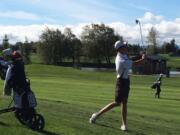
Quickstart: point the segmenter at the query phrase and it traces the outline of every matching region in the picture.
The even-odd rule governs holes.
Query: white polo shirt
[[[129,77],[129,71],[132,67],[132,60],[129,60],[128,56],[125,54],[117,53],[117,55],[115,61],[117,76],[117,78],[120,78],[121,74],[123,79],[128,79]]]

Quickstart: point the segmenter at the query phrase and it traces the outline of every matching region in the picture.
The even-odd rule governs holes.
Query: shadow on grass
[[[119,130],[120,128],[119,129],[112,126],[111,126],[104,124],[100,123],[96,123],[96,125],[105,127],[114,129]]]
[[[135,131],[131,130],[127,129],[129,130],[123,131],[119,128],[121,127],[117,128],[116,128],[112,126],[107,125],[100,123],[96,123],[96,125],[105,127],[114,129],[120,131],[125,132],[123,133],[130,134],[135,133]],[[139,135],[144,135],[146,134],[140,133],[137,132],[136,134]]]
[[[37,131],[40,133],[44,135],[60,135],[62,134],[58,134],[50,131],[43,130],[45,131]]]
[[[160,98],[166,100],[179,101],[180,103],[180,99],[174,98]]]
[[[9,125],[3,122],[0,122],[0,126],[4,126],[9,127]]]

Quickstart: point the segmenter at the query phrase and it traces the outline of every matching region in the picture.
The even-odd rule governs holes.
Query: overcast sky
[[[142,26],[142,31],[144,40],[145,40],[148,32],[153,25],[158,31],[158,41],[161,42],[168,41],[175,37],[177,43],[180,44],[180,7],[179,9],[180,1],[178,0],[1,0],[0,5],[0,44],[5,33],[9,38],[11,43],[15,42],[20,41],[24,42],[26,36],[30,41],[36,41],[40,38],[38,37],[47,26],[54,29],[58,28],[63,31],[64,27],[70,27],[77,36],[81,34],[83,26],[88,24],[95,23],[104,23],[109,26],[115,29],[115,32],[123,36],[128,42],[133,43],[140,43],[140,39],[139,26],[135,24],[135,19],[140,19]]]

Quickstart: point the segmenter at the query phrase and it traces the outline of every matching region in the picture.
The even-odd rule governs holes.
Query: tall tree
[[[81,47],[81,42],[72,32],[70,28],[66,28],[64,31],[65,38],[64,47],[64,51],[63,49],[64,55],[64,56],[68,58],[68,57],[72,58],[72,59],[74,66],[78,66],[80,62],[81,49],[82,45]]]
[[[157,50],[157,38],[158,34],[156,29],[153,27],[152,27],[149,32],[147,38],[148,42],[147,40],[148,44],[147,52],[150,54],[156,54],[157,53],[156,48]]]
[[[142,49],[140,46],[141,45],[135,44],[130,45],[132,44],[128,44],[128,50],[130,55],[138,55],[139,53]]]
[[[63,58],[63,48],[64,36],[61,32],[60,30],[56,29],[57,30],[52,30],[48,28],[41,34],[40,39],[40,43],[38,47],[38,52],[42,60],[45,64],[53,64],[57,65],[58,63],[62,62]]]
[[[92,24],[84,27],[81,37],[84,48],[83,48],[86,55],[91,59],[96,62],[100,63],[105,60],[109,65],[111,62],[111,58],[113,55],[113,50],[114,50],[113,46],[116,40],[120,38],[122,39],[123,38],[115,34],[113,29],[109,27],[104,25],[105,24]]]
[[[24,43],[20,42],[16,42],[16,44],[10,48],[14,49],[12,50],[16,50],[20,51],[22,56],[25,63],[26,64],[30,64],[31,62],[31,55],[33,42],[28,42],[28,40],[26,36],[25,38],[25,42]]]
[[[176,42],[174,38],[170,41],[171,48],[171,52],[175,55],[178,49],[177,45],[176,47]]]
[[[7,35],[5,33],[3,40],[2,45],[4,49],[10,48],[9,47],[9,40]]]
[[[32,45],[33,44],[29,43],[27,37],[25,37],[25,41],[21,46],[21,51],[23,58],[23,59],[25,63],[26,64],[30,64],[31,62],[31,57]]]
[[[175,42],[175,39],[173,39],[169,42],[164,42],[162,46],[162,47],[164,51],[164,53],[167,53],[176,54],[176,53],[178,49]]]
[[[76,37],[72,32],[70,28],[65,28],[64,32],[65,40],[64,39],[65,43],[64,41],[63,51],[63,53],[64,51],[63,56],[67,58],[71,58],[74,59],[74,53],[73,55],[74,51],[74,45],[73,41]]]

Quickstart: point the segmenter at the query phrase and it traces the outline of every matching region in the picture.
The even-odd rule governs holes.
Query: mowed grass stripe
[[[37,97],[38,103],[37,111],[44,115],[46,122],[45,133],[40,133],[27,129],[20,125],[11,113],[7,114],[1,115],[0,119],[0,132],[8,135],[12,134],[19,135],[30,134],[66,135],[112,135],[116,134],[123,135],[125,134],[130,135],[180,135],[179,127],[180,121],[179,113],[180,114],[179,100],[180,94],[179,86],[180,78],[163,78],[162,93],[162,99],[154,99],[154,92],[150,87],[155,80],[156,76],[131,76],[131,88],[128,106],[128,120],[129,132],[125,133],[120,130],[120,107],[116,108],[102,116],[98,121],[96,125],[89,125],[88,120],[92,113],[96,111],[108,103],[114,100],[115,80],[116,82],[115,72],[93,72],[83,71],[71,68],[63,68],[63,67],[35,64],[31,65],[26,66],[26,71],[31,81],[31,86]],[[2,98],[0,105],[4,106],[8,104],[9,98]],[[1,123],[9,125],[4,127]]]

